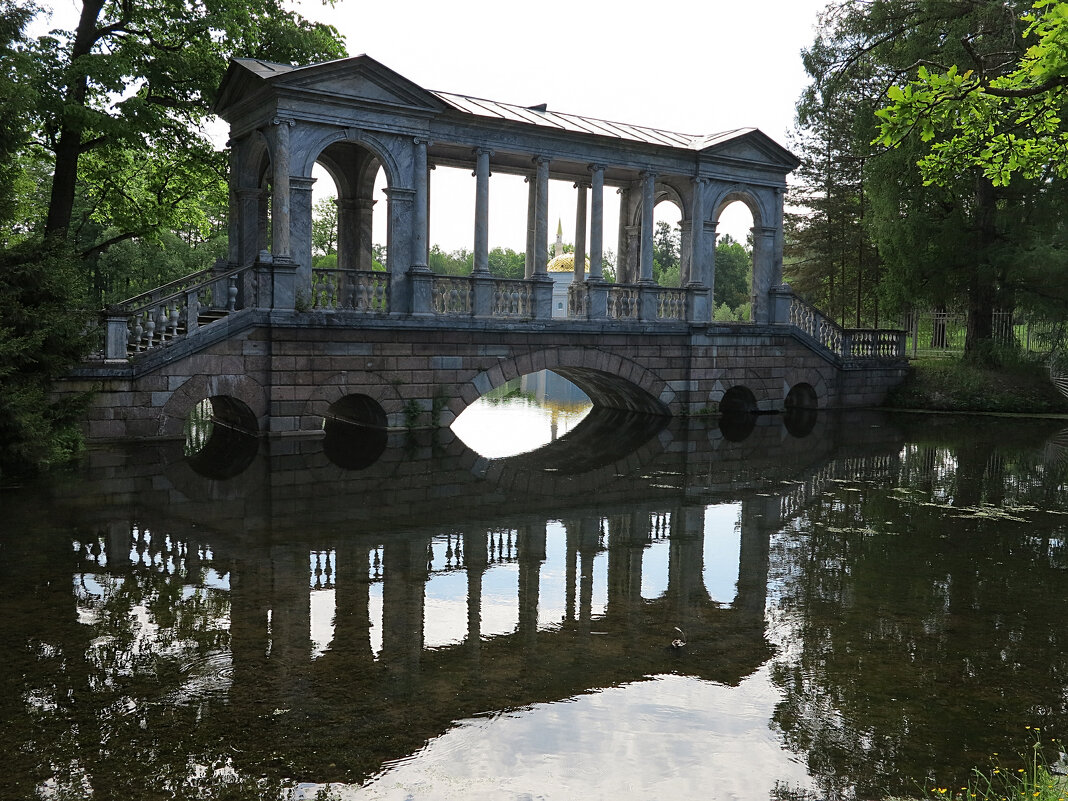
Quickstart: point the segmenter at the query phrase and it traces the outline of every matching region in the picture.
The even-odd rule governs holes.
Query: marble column
[[[272,255],[275,260],[288,258],[290,254],[290,128],[296,124],[292,119],[276,118],[271,121],[274,127],[274,147],[272,153]]]
[[[590,166],[591,178],[591,214],[590,237],[590,278],[596,280],[603,280],[603,191],[604,165],[595,164]]]
[[[693,186],[693,195],[691,219],[689,274],[688,283],[693,286],[702,286],[706,284],[704,221],[705,214],[704,205],[704,190],[707,183],[706,179],[694,178],[692,182]]]
[[[337,265],[339,269],[354,270],[358,269],[360,254],[360,235],[359,200],[338,198],[334,201],[337,208],[338,223],[337,236],[337,252],[338,258]]]
[[[413,176],[414,180],[414,197],[411,227],[411,270],[425,272],[430,271],[427,265],[428,249],[429,192],[427,149],[429,142],[425,139],[417,138],[413,140],[414,154]]]
[[[475,171],[476,183],[473,274],[488,275],[488,229],[490,158],[492,151],[482,148],[476,148],[474,152],[476,157],[476,167]]]
[[[775,245],[778,228],[763,226],[753,228],[754,241],[753,256],[753,280],[751,301],[752,317],[753,322],[763,324],[771,322],[771,303],[769,293],[775,279]]]
[[[242,188],[236,190],[238,226],[237,240],[231,241],[231,251],[237,265],[243,266],[254,263],[261,249],[260,209],[263,191],[261,188]]]
[[[640,270],[639,283],[650,284],[654,282],[653,273],[653,230],[655,195],[655,183],[656,175],[652,172],[646,171],[641,173],[642,207],[640,249]]]
[[[709,293],[711,310],[713,315],[715,310],[715,282],[716,266],[715,262],[717,242],[717,222],[705,222],[703,227],[704,245],[704,255],[706,262],[704,273],[707,278],[707,284]]]
[[[532,277],[534,270],[537,210],[537,183],[535,175],[528,175],[525,179],[528,185],[528,195],[526,241],[526,252],[524,278],[528,279]]]
[[[376,201],[368,198],[356,201],[356,207],[358,231],[357,269],[364,271],[371,271],[373,258],[373,217]]]
[[[637,283],[639,275],[638,263],[639,259],[641,226],[627,226],[624,231],[625,237],[625,245],[624,250],[626,254],[625,263],[620,266],[620,273],[619,282],[624,283]]]
[[[296,291],[310,296],[312,279],[312,188],[316,179],[290,176],[290,256],[297,263],[296,282]]]
[[[579,181],[574,185],[577,190],[575,242],[574,259],[574,281],[577,285],[585,280],[587,205],[587,191],[589,184],[583,181]]]
[[[547,277],[548,221],[548,192],[549,158],[539,156],[534,159],[537,166],[536,173],[536,210],[533,273],[534,277]]]

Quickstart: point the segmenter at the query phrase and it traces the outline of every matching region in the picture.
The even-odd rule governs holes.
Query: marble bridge
[[[905,374],[904,335],[901,331],[844,329],[793,294],[782,281],[783,207],[787,174],[799,164],[794,156],[755,128],[699,137],[552,111],[545,105],[521,106],[424,89],[365,55],[301,68],[246,59],[232,61],[214,108],[230,125],[229,257],[224,262],[106,309],[102,351],[62,382],[60,392],[94,391],[86,429],[90,440],[178,437],[193,409],[207,399],[219,421],[256,433],[317,432],[335,418],[386,429],[444,426],[481,395],[520,375],[551,368],[583,389],[599,407],[664,415],[876,405]],[[469,276],[437,275],[427,265],[433,167],[464,167],[474,171],[473,269]],[[737,200],[748,206],[754,220],[750,324],[714,323],[716,230],[722,210]],[[491,175],[523,175],[528,182],[525,276],[509,280],[492,275],[488,267]],[[324,167],[338,190],[337,266],[313,267],[311,237],[313,169]],[[562,287],[547,270],[549,192],[575,191],[575,270]],[[660,287],[653,278],[653,208],[665,200],[682,213],[680,287]],[[620,197],[614,274],[605,273],[605,192],[613,187]],[[376,264],[371,240],[376,212],[386,214],[386,263]],[[384,202],[374,196],[378,176],[385,176]]]

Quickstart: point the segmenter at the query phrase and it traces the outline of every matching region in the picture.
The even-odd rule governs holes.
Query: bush
[[[36,242],[27,242],[0,254],[0,481],[32,472],[68,459],[82,447],[78,424],[85,399],[56,401],[50,398],[51,380],[65,373],[91,350],[95,334],[77,288],[81,285],[77,263],[68,253]]]

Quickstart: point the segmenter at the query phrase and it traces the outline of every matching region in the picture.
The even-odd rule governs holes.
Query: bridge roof
[[[215,108],[221,115],[224,109],[236,103],[243,92],[241,74],[275,86],[297,86],[331,94],[344,94],[340,76],[370,78],[375,85],[371,93],[376,96],[361,98],[391,105],[420,106],[425,111],[480,118],[492,121],[529,125],[555,132],[591,135],[694,152],[715,151],[745,139],[773,161],[793,170],[800,162],[795,156],[757,128],[749,127],[702,135],[684,133],[547,109],[547,104],[525,106],[456,93],[428,90],[405,78],[366,54],[345,59],[302,66],[275,63],[249,58],[233,60],[221,87]]]

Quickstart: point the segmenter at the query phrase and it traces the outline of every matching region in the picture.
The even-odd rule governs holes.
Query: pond
[[[1040,737],[1068,732],[1068,430],[1064,421],[853,413],[669,421],[581,407],[581,399],[536,400],[551,390],[531,383],[483,400],[450,429],[433,433],[326,431],[323,436],[245,441],[226,432],[202,434],[192,454],[179,442],[91,450],[79,470],[4,493],[0,536],[0,634],[7,649],[0,671],[0,798],[571,799],[575,798],[862,799],[957,786],[996,752],[1006,763]],[[351,443],[375,442],[356,459]]]

